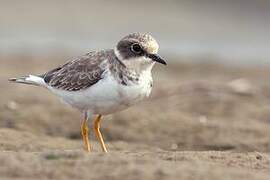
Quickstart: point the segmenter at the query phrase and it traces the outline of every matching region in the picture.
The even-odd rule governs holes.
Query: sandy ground
[[[102,130],[110,153],[103,154],[92,133],[90,137],[94,145],[94,151],[88,154],[83,151],[80,136],[80,113],[64,105],[46,90],[41,88],[8,83],[7,78],[32,73],[41,73],[65,61],[62,55],[53,55],[46,58],[35,58],[27,56],[0,58],[0,179],[24,180],[39,179],[163,179],[205,179],[209,180],[224,179],[270,179],[270,87],[269,83],[270,67],[238,67],[218,65],[207,61],[201,64],[171,64],[167,67],[156,67],[154,71],[154,89],[150,99],[125,111],[104,117],[102,124]]]

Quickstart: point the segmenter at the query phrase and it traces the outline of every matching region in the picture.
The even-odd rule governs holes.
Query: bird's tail
[[[44,79],[41,77],[33,75],[26,75],[28,76],[24,76],[17,78],[10,78],[9,81],[12,82],[26,84],[40,86],[44,86],[45,84]]]

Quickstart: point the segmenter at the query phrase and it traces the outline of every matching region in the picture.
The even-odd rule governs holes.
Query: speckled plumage
[[[116,57],[113,50],[105,50],[103,51],[98,51],[90,52],[82,56],[70,61],[65,64],[54,69],[42,75],[41,76],[48,85],[57,89],[69,91],[77,91],[85,89],[93,85],[103,78],[105,70],[109,65],[109,70],[112,74],[117,80],[117,81],[123,85],[127,85],[138,82],[139,78],[139,74],[136,73],[131,70],[127,69],[123,63]]]
[[[99,56],[100,52],[92,52],[77,58],[59,67],[48,72],[41,76],[48,85],[55,88],[68,91],[76,91],[85,89],[96,83],[101,79],[102,79],[102,75],[105,70],[101,65],[105,58],[104,56]],[[101,54],[104,55],[104,53]]]

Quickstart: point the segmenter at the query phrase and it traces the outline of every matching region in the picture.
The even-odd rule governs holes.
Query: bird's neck
[[[150,64],[140,64],[139,68],[138,69],[138,64],[134,64],[124,63],[115,56],[114,57],[110,62],[110,71],[112,74],[119,82],[120,83],[124,85],[136,84],[139,83],[141,78],[146,75],[149,76],[151,76],[151,71],[153,67],[154,63]]]

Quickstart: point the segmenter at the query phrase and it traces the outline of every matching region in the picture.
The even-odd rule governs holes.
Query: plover
[[[89,133],[88,122],[92,115],[96,115],[93,127],[95,134],[99,141],[104,152],[108,152],[100,130],[100,123],[102,115],[110,114],[127,108],[148,97],[151,91],[153,83],[151,71],[156,62],[166,65],[166,62],[157,54],[159,46],[155,39],[151,35],[143,33],[133,33],[126,36],[119,41],[114,49],[97,51],[93,51],[72,60],[60,66],[41,75],[29,75],[17,78],[8,79],[13,82],[40,86],[46,88],[59,97],[65,102],[83,113],[84,118],[81,124],[81,132],[85,150],[89,152],[92,148],[89,141],[88,134]]]

